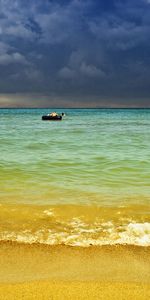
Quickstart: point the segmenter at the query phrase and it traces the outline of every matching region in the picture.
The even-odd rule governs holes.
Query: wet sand
[[[8,242],[0,244],[0,299],[20,299],[97,299],[136,299],[150,299],[150,247],[126,246],[109,246],[81,248],[82,247],[56,246],[50,246],[35,244],[22,244]]]

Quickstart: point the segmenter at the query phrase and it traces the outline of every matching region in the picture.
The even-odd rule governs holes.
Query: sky
[[[150,107],[150,0],[53,0],[32,0],[28,1],[20,0],[0,0],[0,107]]]

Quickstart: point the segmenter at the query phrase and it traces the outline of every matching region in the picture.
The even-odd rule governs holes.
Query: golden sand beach
[[[37,299],[104,299],[115,299],[146,300],[150,298],[150,247],[126,246],[107,246],[97,247],[93,246],[85,248],[83,247],[71,247],[62,245],[52,246],[36,244],[23,244],[7,242],[2,242],[0,248],[0,299],[4,300]]]

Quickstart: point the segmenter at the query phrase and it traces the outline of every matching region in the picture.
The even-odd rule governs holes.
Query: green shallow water
[[[149,157],[150,141],[150,110],[101,110],[99,109],[65,110],[66,115],[62,122],[53,122],[41,121],[41,116],[49,111],[42,109],[0,109],[0,158],[1,201],[27,203],[49,204],[62,203],[88,204],[96,203],[99,205],[110,205],[130,200],[144,202],[149,200],[150,190],[150,161]]]
[[[61,122],[42,121],[41,116],[50,112],[45,109],[0,109],[0,199],[1,207],[0,240],[13,240],[27,242],[37,242],[53,244],[62,243],[87,246],[93,244],[97,245],[119,243],[124,243],[150,246],[150,208],[149,204],[150,196],[150,109],[70,109],[62,110],[67,114]]]

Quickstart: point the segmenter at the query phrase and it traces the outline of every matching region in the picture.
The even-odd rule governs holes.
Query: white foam
[[[120,233],[119,234],[119,238],[117,241],[117,242],[122,244],[122,243],[138,245],[143,246],[150,246],[150,223],[146,222],[147,223],[130,223],[126,226],[124,231]]]
[[[44,210],[43,213],[48,216],[54,216],[54,212],[53,209],[48,209],[50,210]]]
[[[108,245],[123,244],[145,246],[150,246],[150,223],[146,222],[142,223],[131,222],[127,224],[121,225],[118,227],[112,222],[107,222],[99,224],[99,226],[94,224],[89,226],[89,225],[82,222],[78,219],[74,224],[74,220],[71,228],[67,228],[67,224],[70,225],[70,223],[63,223],[62,229],[58,233],[57,229],[45,229],[45,228],[35,231],[35,232],[28,230],[17,232],[12,231],[12,232],[5,231],[0,234],[0,240],[5,240],[15,241],[19,242],[32,244],[33,243],[37,243],[53,245],[64,244],[72,246],[80,246],[87,247],[91,245]]]

